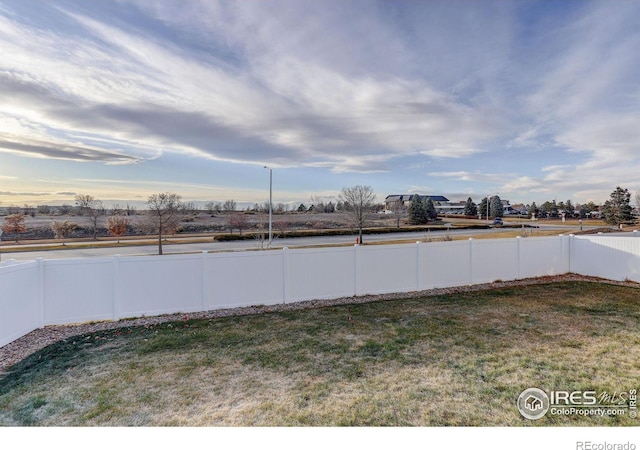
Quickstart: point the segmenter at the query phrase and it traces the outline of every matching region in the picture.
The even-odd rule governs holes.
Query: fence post
[[[113,320],[116,321],[120,320],[120,316],[119,305],[121,300],[120,285],[120,255],[116,254],[112,260],[113,276],[112,280],[113,298],[112,308],[113,314]]]
[[[283,304],[286,304],[288,299],[289,283],[289,254],[288,247],[283,247],[282,251],[283,259],[283,263],[282,268],[283,274],[282,278],[283,284],[282,289],[283,287]]]
[[[521,244],[522,238],[521,236],[517,236],[517,268],[516,279],[521,279]]]
[[[360,277],[360,245],[355,243],[354,248],[354,296],[359,296],[361,286],[360,285],[361,282]]]
[[[39,320],[40,328],[43,328],[46,324],[46,303],[45,292],[46,292],[44,284],[45,283],[44,268],[44,259],[41,257],[36,259],[37,263],[38,291],[38,303],[40,311],[39,310],[40,315]]]
[[[206,257],[208,253],[207,251],[202,251],[201,256],[200,262],[201,266],[201,311],[207,310],[206,305],[208,297],[207,287],[206,264]]]
[[[419,291],[421,290],[421,267],[420,263],[421,257],[421,248],[420,241],[416,241],[416,290]]]
[[[469,267],[468,265],[469,273],[469,284],[472,285],[474,284],[474,280],[473,261],[473,248],[474,240],[473,238],[469,238]]]
[[[569,273],[573,273],[573,247],[575,242],[574,239],[574,234],[570,234],[569,236],[568,255],[568,267]]]

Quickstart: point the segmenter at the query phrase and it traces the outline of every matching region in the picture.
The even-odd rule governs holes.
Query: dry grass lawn
[[[639,419],[612,417],[547,416],[535,422],[522,418],[516,407],[517,396],[526,388],[619,392],[638,388],[640,369],[640,289],[587,282],[566,282],[430,297],[226,318],[184,321],[77,336],[44,349],[18,364],[0,382],[0,425],[75,426],[99,425],[110,426],[505,426],[638,426]]]

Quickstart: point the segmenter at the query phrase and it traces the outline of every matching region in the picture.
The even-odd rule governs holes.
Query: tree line
[[[589,217],[595,212],[599,213],[603,221],[608,224],[618,226],[622,224],[632,224],[636,221],[631,204],[631,194],[628,189],[618,186],[611,193],[609,199],[605,201],[602,205],[598,205],[591,201],[580,205],[574,205],[569,199],[565,202],[547,201],[539,205],[534,202],[530,205],[528,212],[528,217],[547,218],[556,218],[564,214],[566,217],[583,219]],[[636,193],[635,197],[636,203],[640,209],[640,193]]]
[[[632,224],[635,220],[631,203],[631,195],[629,191],[617,186],[608,199],[600,207],[593,202],[589,202],[581,205],[575,205],[571,200],[556,202],[556,200],[546,201],[538,205],[534,202],[524,208],[524,214],[529,218],[559,218],[563,213],[566,218],[587,218],[594,212],[599,212],[603,221],[611,225]],[[400,222],[400,218],[406,215],[409,223],[415,225],[426,224],[437,219],[436,206],[430,197],[413,194],[408,206],[401,200],[391,206],[391,211],[396,215],[398,227]],[[498,194],[491,196],[485,196],[477,205],[470,196],[466,201],[462,212],[464,216],[485,219],[505,216],[505,209],[502,200]],[[635,199],[640,208],[640,193],[636,193]]]
[[[108,233],[119,240],[122,236],[131,231],[134,226],[145,234],[158,235],[158,253],[163,254],[163,238],[178,231],[179,225],[187,213],[195,211],[195,206],[190,202],[183,202],[180,195],[167,192],[150,195],[146,202],[147,209],[143,211],[142,218],[134,224],[130,218],[137,211],[128,205],[124,208],[115,207],[111,209],[106,226]],[[590,212],[599,210],[604,221],[612,225],[631,224],[635,221],[631,204],[631,195],[628,189],[617,187],[610,195],[609,199],[600,207],[591,202],[577,207],[569,200],[563,202],[547,201],[538,206],[535,202],[528,206],[528,217],[557,217],[562,212],[570,217],[574,216],[585,217]],[[309,208],[301,204],[297,211],[333,212],[338,210],[348,212],[353,226],[358,232],[358,242],[363,243],[363,231],[370,214],[380,208],[375,202],[375,193],[370,186],[357,185],[343,188],[335,205],[331,202],[326,204],[319,198],[312,199],[313,206]],[[427,196],[413,195],[407,208],[402,201],[392,206],[392,210],[397,216],[397,222],[399,227],[401,217],[407,214],[409,224],[424,224],[437,219],[436,204]],[[107,210],[101,201],[90,195],[76,195],[76,214],[90,218],[92,238],[97,239],[99,217],[107,215]],[[465,203],[463,214],[467,216],[483,218],[504,216],[504,207],[502,201],[498,195],[484,197],[478,205],[469,197]],[[230,233],[236,228],[240,233],[249,226],[247,216],[237,212],[238,206],[234,200],[228,200],[223,203],[210,205],[213,212],[227,213]],[[1,230],[7,235],[12,235],[17,241],[20,234],[26,232],[25,215],[22,211],[5,216]],[[72,236],[79,226],[74,222],[68,220],[54,221],[49,225],[54,237],[63,241]],[[640,205],[640,194],[636,194],[636,202]],[[267,202],[266,211],[271,206]]]
[[[109,234],[117,238],[119,243],[121,237],[134,227],[146,234],[157,236],[159,255],[163,254],[163,239],[168,235],[175,234],[186,215],[197,210],[192,202],[183,202],[181,196],[175,193],[166,192],[151,195],[147,198],[146,209],[140,213],[141,219],[133,223],[130,216],[138,213],[127,205],[127,209],[113,208],[107,220],[106,228]],[[309,209],[302,204],[297,211],[333,212],[337,209],[350,213],[355,227],[359,233],[359,242],[362,242],[362,230],[367,218],[366,214],[375,208],[375,194],[369,186],[356,186],[342,189],[337,208],[331,201],[327,204],[317,199]],[[101,200],[87,194],[75,196],[75,213],[90,219],[92,239],[97,239],[99,219],[109,213]],[[240,233],[249,226],[247,216],[238,211],[238,204],[233,200],[228,200],[223,203],[207,203],[208,212],[228,214],[228,227],[231,233],[236,228]],[[2,231],[18,241],[20,234],[26,232],[25,212],[13,212],[4,218]],[[70,238],[80,226],[71,220],[53,220],[50,224],[50,229],[56,239],[60,239],[64,245],[66,239]],[[259,211],[273,207],[267,203],[266,208],[255,208]],[[43,213],[52,213],[50,209],[42,209]]]

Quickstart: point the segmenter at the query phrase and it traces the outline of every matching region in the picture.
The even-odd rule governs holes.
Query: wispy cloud
[[[448,178],[461,181],[491,181],[503,176],[503,174],[489,173],[477,171],[476,172],[460,171],[453,172],[432,172],[428,174],[429,176],[436,177]]]
[[[32,196],[37,197],[42,196],[46,196],[50,195],[50,193],[42,192],[20,192],[4,191],[0,191],[0,195],[8,196],[12,197],[17,196],[23,197],[21,196]]]
[[[67,151],[24,143],[20,150],[59,159],[77,151],[78,158],[130,163],[148,157],[139,144],[171,152],[181,152],[229,161],[250,162],[272,161],[284,165],[332,165],[335,171],[384,171],[379,162],[397,155],[414,154],[441,157],[464,157],[478,152],[479,144],[495,135],[494,121],[481,112],[458,102],[449,93],[434,90],[425,80],[396,74],[354,74],[345,67],[326,65],[327,53],[341,53],[341,41],[323,46],[319,58],[309,61],[308,49],[280,32],[284,24],[257,15],[253,3],[246,11],[238,5],[228,12],[237,22],[221,25],[228,33],[235,47],[242,45],[246,52],[234,55],[240,58],[235,65],[221,64],[217,54],[189,53],[160,36],[147,36],[79,13],[64,11],[69,21],[84,28],[88,34],[79,40],[59,30],[55,33],[22,27],[5,19],[8,67],[2,74],[0,89],[8,93],[4,113],[24,110],[23,120],[49,128],[63,136],[80,130],[117,140],[118,152],[67,145]],[[288,24],[310,44],[312,33],[321,31],[326,14],[314,20]],[[374,26],[391,37],[393,33],[371,14],[358,25],[364,30]],[[153,8],[171,28],[184,26],[159,8]],[[302,13],[300,7],[288,4],[290,20]],[[389,46],[402,49],[404,44],[396,35]],[[54,74],[41,83],[42,67]],[[363,41],[360,48],[350,51],[367,51],[372,43]],[[5,144],[1,147],[15,151],[19,143]]]
[[[630,168],[639,166],[640,108],[639,4],[632,2],[451,2],[303,1],[261,2],[120,0],[114,3],[57,1],[31,8],[22,2],[5,2],[0,11],[0,152],[23,157],[108,165],[142,166],[175,157],[198,158],[203,161],[318,169],[337,177],[359,174],[397,178],[399,186],[423,186],[418,177],[427,175],[445,183],[463,182],[471,192],[496,187],[514,195],[560,191],[569,195],[610,189],[611,179],[623,182],[632,190],[640,187]],[[527,165],[513,163],[520,155],[527,155]]]

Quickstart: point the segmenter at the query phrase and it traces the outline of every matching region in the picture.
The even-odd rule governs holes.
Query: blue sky
[[[381,201],[388,194],[413,193],[445,195],[455,201],[495,194],[515,202],[562,200],[603,202],[618,184],[635,194],[640,187],[640,1],[404,1],[340,0],[244,1],[60,0],[0,0],[0,206],[73,203],[74,194],[90,194],[108,203],[142,202],[153,192],[177,192],[187,201],[265,202],[268,198],[269,166],[273,171],[273,202],[308,203],[311,197],[335,198],[343,186],[370,185]]]

